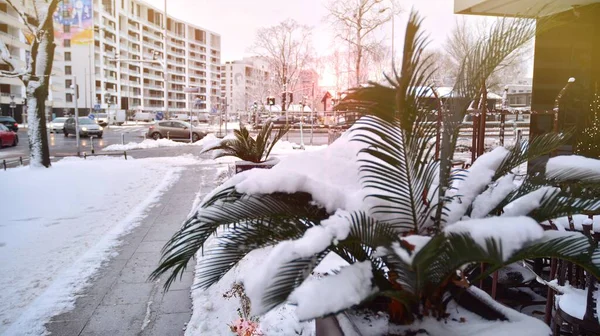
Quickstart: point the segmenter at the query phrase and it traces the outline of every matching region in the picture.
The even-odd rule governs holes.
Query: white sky
[[[192,23],[220,34],[222,39],[222,61],[238,59],[248,54],[248,49],[252,44],[258,27],[277,25],[280,21],[291,17],[300,23],[314,27],[314,43],[320,54],[328,54],[327,49],[333,43],[333,35],[330,26],[325,20],[327,12],[323,5],[327,0],[168,0],[167,9],[169,14],[188,22]],[[453,13],[453,0],[399,0],[404,11],[396,21],[396,45],[401,45],[403,31],[410,9],[414,6],[425,19],[423,28],[431,34],[433,44],[443,43],[447,33],[452,27],[456,17]],[[144,0],[150,4],[162,9],[164,5],[164,0]],[[387,29],[391,38],[391,23]]]
[[[314,45],[319,55],[327,55],[331,46],[335,41],[331,26],[325,19],[328,11],[323,7],[327,0],[168,0],[167,11],[170,15],[212,31],[221,35],[221,62],[238,59],[251,54],[249,50],[254,40],[257,28],[275,25],[288,18],[292,18],[302,24],[314,27]],[[454,0],[398,0],[404,12],[395,21],[395,43],[397,51],[401,51],[404,31],[410,9],[414,8],[424,17],[423,28],[430,36],[432,47],[440,47],[444,42],[447,35],[454,25],[457,17],[453,12]],[[164,0],[144,0],[157,8],[164,9]],[[391,22],[384,29],[386,37],[391,40]],[[481,20],[481,17],[469,16],[469,20]]]

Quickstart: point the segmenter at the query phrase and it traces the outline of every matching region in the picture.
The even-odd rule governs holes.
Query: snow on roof
[[[444,87],[435,87],[435,89],[439,97],[444,98],[449,98],[454,90],[453,87],[448,87],[442,86]],[[433,98],[434,96],[432,91],[430,87],[420,87],[416,88],[419,90],[423,90],[426,97]],[[501,100],[502,98],[501,96],[492,92],[488,92],[487,95],[487,99]]]

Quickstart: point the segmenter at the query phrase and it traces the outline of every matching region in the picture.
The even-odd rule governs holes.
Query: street
[[[141,124],[137,125],[117,126],[105,127],[102,139],[93,139],[93,146],[96,154],[103,148],[113,144],[117,144],[133,142],[140,142],[144,140],[143,135],[146,131],[149,124]],[[51,132],[49,136],[50,156],[62,156],[75,155],[77,150],[76,139],[73,135],[66,137],[61,133],[55,134]],[[18,133],[19,139],[19,144],[15,147],[5,147],[0,149],[0,159],[17,159],[20,157],[27,157],[29,154],[27,129],[20,129]],[[314,132],[312,141],[313,145],[323,145],[328,143],[328,133],[320,133]],[[281,140],[297,143],[301,142],[300,130],[292,130]],[[92,139],[85,137],[81,137],[81,152],[91,153]],[[304,144],[309,146],[311,137],[309,129],[304,131]],[[174,148],[167,148],[167,150],[174,150]],[[207,128],[208,132],[212,131]]]

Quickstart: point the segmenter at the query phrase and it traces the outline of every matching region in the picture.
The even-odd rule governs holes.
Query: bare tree
[[[253,51],[267,60],[274,77],[275,85],[283,91],[293,91],[297,82],[301,70],[311,61],[313,53],[312,44],[312,29],[305,25],[301,25],[291,18],[271,27],[260,28],[257,33],[256,39],[253,47]],[[285,96],[282,102],[282,108],[284,112],[287,107]]]
[[[464,18],[456,19],[456,24],[445,44],[445,48],[448,54],[449,58],[444,61],[451,60],[455,74],[461,63],[475,47],[478,42],[487,37],[483,35],[490,30],[491,25],[486,21],[467,22]],[[486,80],[486,87],[491,90],[500,91],[503,86],[519,79],[526,73],[526,64],[532,55],[530,42],[524,44],[515,50],[503,60]],[[441,64],[435,64],[439,67]],[[445,58],[441,58],[442,62]]]
[[[387,0],[391,3],[391,7],[386,6],[382,0],[331,0],[326,7],[329,12],[329,17],[332,22],[338,31],[337,37],[343,41],[348,43],[349,55],[351,55],[354,66],[354,74],[355,76],[353,85],[357,86],[368,78],[368,74],[363,70],[364,66],[365,58],[376,53],[376,49],[380,44],[375,38],[375,31],[399,13],[400,6],[396,4],[395,0]]]
[[[4,42],[0,39],[0,60],[8,65],[8,71],[0,71],[0,76],[4,77],[19,78],[26,87],[28,131],[30,154],[30,166],[35,167],[51,167],[45,119],[45,103],[48,97],[49,83],[55,50],[53,16],[57,9],[59,0],[35,0],[23,2],[32,7],[25,8],[22,1],[6,0],[7,4],[18,13],[24,25],[22,31],[24,35],[29,36],[30,56],[23,68],[17,57],[12,55]]]

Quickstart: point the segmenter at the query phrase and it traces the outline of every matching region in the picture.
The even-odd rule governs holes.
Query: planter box
[[[235,172],[236,174],[245,171],[256,168],[265,169],[269,169],[271,168],[279,162],[279,159],[275,158],[271,158],[266,161],[261,163],[257,163],[246,161],[239,161],[235,162]]]

